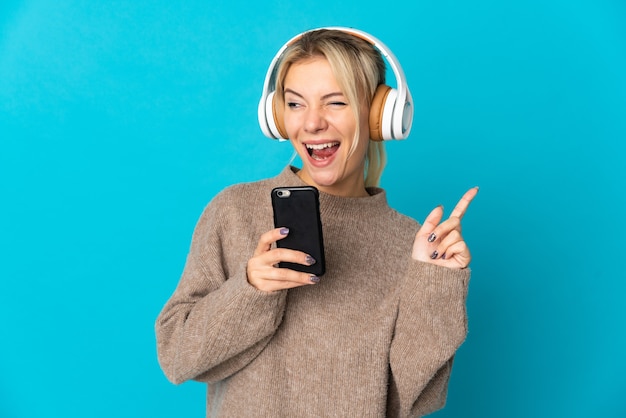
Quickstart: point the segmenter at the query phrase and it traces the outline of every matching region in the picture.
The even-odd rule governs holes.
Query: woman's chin
[[[336,173],[336,170],[325,170],[317,168],[312,169],[305,166],[303,170],[302,177],[305,182],[309,182],[316,187],[320,189],[328,188],[332,188],[337,182],[338,178],[338,173]]]

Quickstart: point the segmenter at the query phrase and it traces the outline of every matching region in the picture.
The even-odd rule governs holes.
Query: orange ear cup
[[[383,139],[382,127],[383,115],[383,111],[386,99],[392,89],[386,85],[382,84],[377,87],[370,106],[369,119],[369,123],[370,139],[374,141],[382,141]]]
[[[284,123],[283,107],[278,104],[279,101],[276,98],[276,94],[273,95],[272,102],[272,111],[276,127],[282,138],[288,139],[287,133],[285,128]]]

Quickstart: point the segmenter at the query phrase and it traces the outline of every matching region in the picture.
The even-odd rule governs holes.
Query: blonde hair
[[[377,86],[385,83],[385,64],[379,51],[367,41],[351,34],[338,30],[321,29],[305,33],[285,50],[278,68],[276,80],[276,98],[278,106],[284,106],[284,81],[290,67],[295,63],[321,56],[327,60],[338,83],[349,103],[356,104],[351,106],[357,121],[359,121],[365,104],[369,108]],[[365,160],[365,168],[364,175],[366,187],[378,186],[386,161],[386,152],[382,142],[370,140]],[[354,140],[348,155],[349,158],[356,149],[360,135],[360,125],[358,122]]]

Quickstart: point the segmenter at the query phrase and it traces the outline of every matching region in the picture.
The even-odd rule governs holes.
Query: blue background
[[[416,116],[410,139],[388,144],[389,164],[382,181],[395,208],[421,221],[432,207],[442,203],[449,211],[467,188],[478,184],[482,189],[465,217],[464,233],[474,255],[469,305],[470,333],[457,355],[446,408],[436,417],[626,417],[626,362],[624,249],[626,104],[626,3],[622,0],[428,0],[397,2],[382,9],[379,1],[172,1],[2,0],[0,8],[0,417],[143,417],[204,416],[204,385],[194,383],[172,386],[159,370],[155,352],[154,320],[179,279],[196,219],[209,199],[226,185],[275,175],[293,155],[289,145],[264,139],[257,125],[256,109],[267,65],[278,48],[290,37],[309,28],[330,25],[352,26],[370,32],[385,42],[402,62],[415,100]]]

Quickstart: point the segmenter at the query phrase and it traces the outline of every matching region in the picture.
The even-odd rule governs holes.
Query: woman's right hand
[[[299,251],[283,248],[272,248],[272,244],[288,235],[288,228],[276,228],[263,234],[260,239],[252,258],[247,262],[247,279],[250,284],[260,290],[268,292],[293,288],[301,286],[314,284],[318,282],[319,278],[308,273],[300,272],[286,268],[278,268],[278,262],[289,262],[307,265],[313,264],[315,260],[307,254]]]

